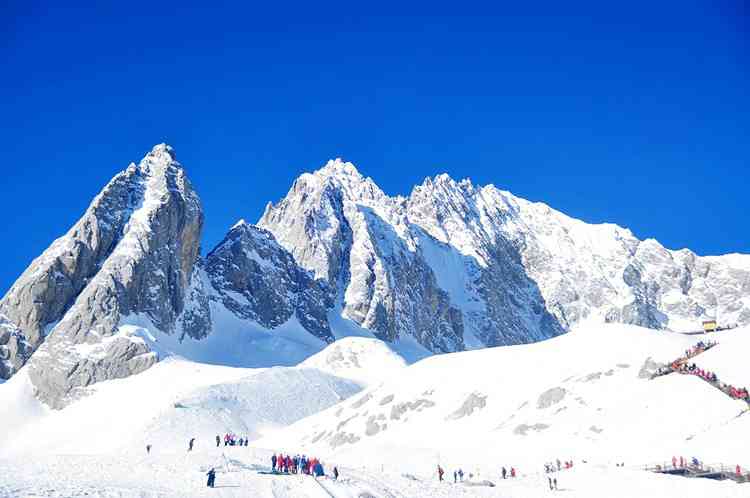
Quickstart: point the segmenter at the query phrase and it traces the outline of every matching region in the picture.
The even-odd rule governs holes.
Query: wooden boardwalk
[[[691,478],[703,478],[717,480],[731,480],[740,483],[750,483],[750,470],[744,467],[738,475],[736,465],[714,464],[706,464],[678,466],[672,466],[670,463],[666,462],[661,464],[650,464],[645,466],[645,470],[656,473],[675,475]]]

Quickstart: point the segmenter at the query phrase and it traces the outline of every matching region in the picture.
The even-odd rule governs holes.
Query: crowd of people
[[[317,458],[313,457],[309,458],[305,455],[297,455],[293,456],[280,454],[271,456],[271,468],[273,473],[300,474],[311,475],[315,477],[325,476],[325,471],[322,462]],[[333,479],[338,479],[339,473],[337,467],[333,467]]]
[[[226,433],[223,439],[224,443],[224,446],[248,446],[249,442],[249,437],[239,437],[235,434],[230,433]],[[216,435],[216,446],[219,447],[221,442],[221,438],[220,435]]]

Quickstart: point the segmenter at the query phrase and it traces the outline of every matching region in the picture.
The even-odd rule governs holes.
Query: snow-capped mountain
[[[427,179],[406,198],[386,196],[371,179],[363,177],[352,164],[336,160],[312,174],[301,174],[285,198],[275,205],[269,204],[259,223],[293,254],[298,263],[335,286],[344,314],[386,341],[408,333],[433,352],[441,352],[488,346],[529,342],[555,336],[584,320],[630,323],[653,328],[696,329],[701,319],[718,315],[722,323],[748,323],[750,319],[750,256],[700,257],[688,250],[669,251],[652,239],[640,241],[628,230],[612,224],[591,225],[568,217],[541,203],[529,202],[492,186],[474,186],[468,179],[457,182],[445,174]]]
[[[639,241],[628,230],[609,224],[591,225],[568,217],[540,203],[531,203],[489,185],[483,187],[441,175],[424,181],[407,197],[390,197],[349,163],[334,159],[316,172],[301,175],[281,202],[268,205],[257,227],[240,221],[204,259],[198,254],[203,220],[202,206],[172,148],[161,143],[139,163],[116,175],[95,199],[79,221],[29,266],[0,302],[0,378],[8,378],[26,364],[38,397],[54,407],[62,407],[92,383],[139,373],[172,352],[196,361],[241,366],[293,365],[324,348],[336,338],[356,333],[435,353],[532,342],[559,335],[583,320],[622,322],[657,328],[697,328],[701,319],[718,315],[720,323],[750,323],[750,256],[699,257],[688,250],[669,251],[653,240]]]
[[[200,201],[169,146],[163,144],[155,147],[137,166],[133,164],[112,179],[91,204],[84,215],[67,234],[55,241],[20,277],[0,303],[0,312],[17,326],[31,350],[36,349],[29,364],[29,374],[40,398],[57,407],[61,398],[76,388],[102,380],[138,373],[158,360],[141,340],[118,333],[121,317],[133,314],[144,314],[163,332],[199,337],[205,336],[208,326],[206,308],[190,302],[203,219]],[[24,360],[17,353],[10,363],[16,369]]]

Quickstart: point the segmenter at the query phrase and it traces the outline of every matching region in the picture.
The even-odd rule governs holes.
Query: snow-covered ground
[[[671,361],[700,339],[718,340],[719,345],[694,360],[736,386],[750,383],[750,364],[745,357],[750,345],[750,327],[704,336],[687,336],[619,325],[588,327],[541,343],[434,356],[409,366],[380,341],[357,337],[340,340],[296,367],[245,369],[202,364],[180,359],[165,360],[138,376],[96,384],[89,395],[59,411],[50,411],[34,398],[23,370],[0,388],[0,496],[85,496],[422,497],[525,497],[552,496],[542,469],[544,462],[556,459],[575,461],[574,469],[557,473],[561,494],[573,497],[750,497],[750,485],[659,475],[642,470],[644,464],[669,461],[673,455],[750,468],[750,414],[745,403],[730,399],[698,378],[673,374],[650,381],[642,371],[646,364]],[[327,471],[335,464],[341,472],[340,481],[268,474],[273,451],[321,456]],[[250,447],[215,447],[215,436],[230,431],[253,438]],[[449,481],[459,467],[466,473],[465,484],[437,483],[436,464],[444,466]],[[205,489],[205,472],[213,466],[218,470],[217,489]],[[498,478],[501,466],[515,467],[520,476],[510,481]],[[189,437],[197,438],[194,452],[186,452]]]

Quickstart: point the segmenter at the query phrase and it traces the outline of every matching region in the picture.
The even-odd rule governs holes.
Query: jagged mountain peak
[[[329,160],[327,162],[324,166],[315,172],[316,175],[325,177],[332,176],[345,176],[363,180],[364,178],[354,164],[341,158],[337,157],[337,158]]]
[[[415,187],[433,188],[439,186],[446,188],[460,188],[470,190],[474,188],[474,185],[471,179],[467,177],[456,181],[451,175],[445,172],[431,177],[426,177],[421,185]]]
[[[152,149],[146,156],[143,162],[149,160],[149,162],[166,163],[170,163],[177,162],[176,153],[173,147],[165,143],[161,143],[155,145]]]

